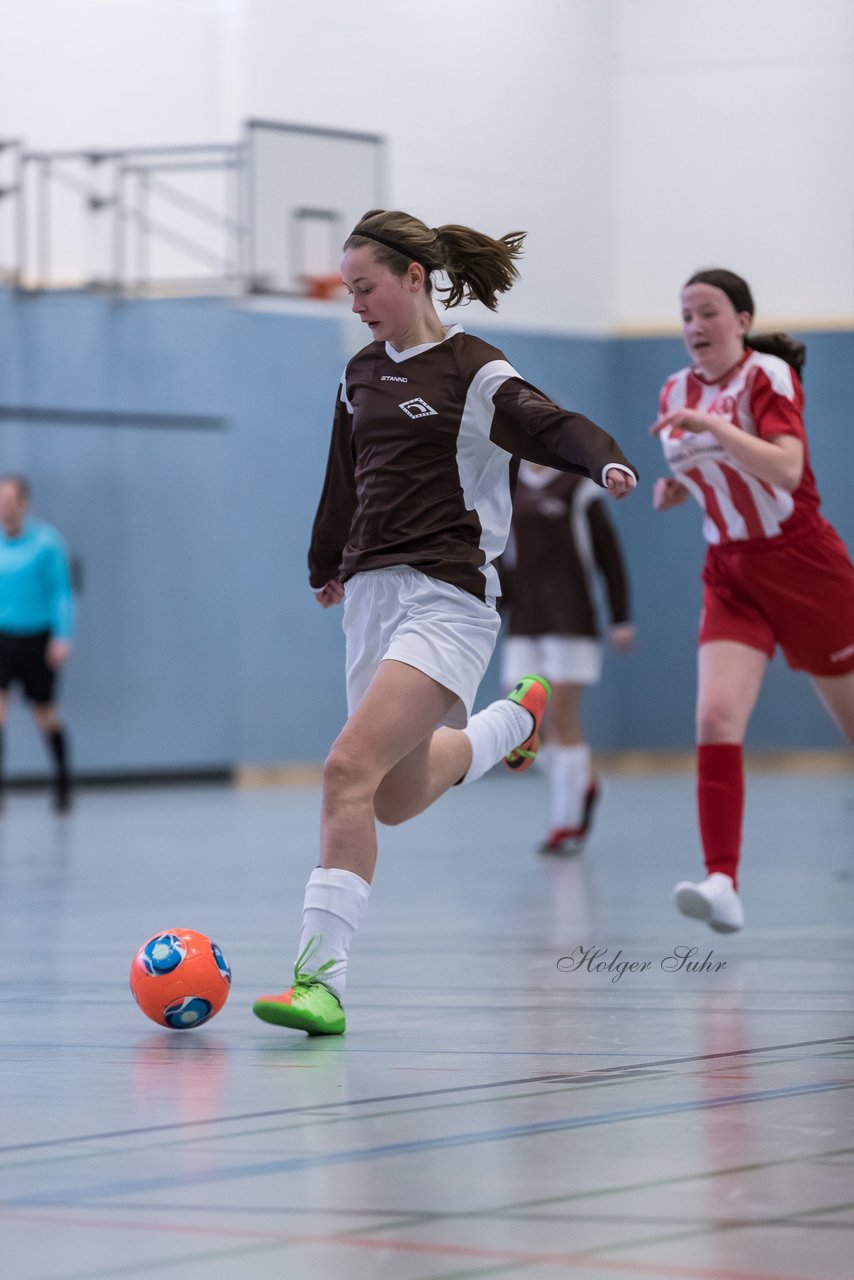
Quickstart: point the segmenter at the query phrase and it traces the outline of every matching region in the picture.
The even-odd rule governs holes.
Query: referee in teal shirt
[[[30,485],[23,475],[9,474],[0,476],[0,807],[3,799],[3,750],[9,686],[19,683],[48,746],[54,768],[54,808],[61,813],[72,808],[67,734],[59,716],[55,702],[58,671],[70,656],[73,611],[67,556],[61,536],[49,525],[28,516]]]

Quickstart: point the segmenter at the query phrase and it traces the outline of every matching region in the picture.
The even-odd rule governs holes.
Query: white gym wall
[[[0,24],[4,32],[0,89],[0,132],[36,150],[237,140],[243,119],[257,117],[382,133],[389,140],[390,199],[431,222],[464,221],[498,234],[521,226],[531,233],[522,282],[501,306],[504,325],[591,333],[674,325],[677,286],[698,265],[721,262],[747,274],[759,298],[761,315],[795,324],[851,325],[854,320],[854,11],[848,0],[529,0],[434,0],[429,7],[374,0],[359,6],[343,0],[123,0],[0,0]]]

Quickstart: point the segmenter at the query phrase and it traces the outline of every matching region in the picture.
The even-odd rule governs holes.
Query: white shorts
[[[348,714],[352,714],[361,701],[381,661],[389,658],[415,667],[458,696],[443,723],[453,728],[465,728],[481,681],[495,647],[500,621],[494,602],[482,602],[468,592],[404,565],[354,574],[346,583],[343,625],[346,641],[346,673]]]
[[[502,684],[509,689],[525,674],[540,674],[552,683],[568,683],[584,685],[596,684],[600,680],[602,667],[602,643],[595,638],[554,635],[536,637],[508,636],[502,644]]]

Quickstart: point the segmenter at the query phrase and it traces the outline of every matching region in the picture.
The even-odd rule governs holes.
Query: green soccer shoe
[[[309,1035],[339,1035],[344,1033],[346,1024],[344,1009],[335,994],[320,980],[320,976],[337,962],[330,960],[313,972],[305,972],[303,967],[310,959],[320,940],[313,935],[294,965],[294,981],[292,987],[280,994],[261,997],[252,1004],[255,1015],[265,1022],[304,1031]]]

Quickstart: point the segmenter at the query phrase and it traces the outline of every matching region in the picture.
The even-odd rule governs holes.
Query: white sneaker
[[[725,933],[738,931],[744,925],[744,914],[741,902],[734,888],[731,877],[723,873],[712,873],[703,881],[696,883],[683,880],[674,887],[674,898],[677,909],[684,915],[704,921],[715,931]]]

